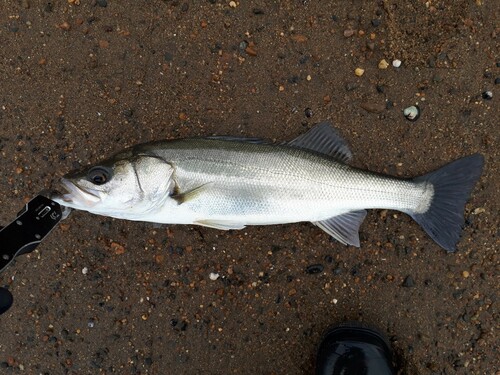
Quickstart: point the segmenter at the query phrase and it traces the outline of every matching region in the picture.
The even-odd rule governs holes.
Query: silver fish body
[[[231,138],[198,138],[156,142],[135,146],[116,155],[112,158],[78,174],[67,177],[62,181],[71,193],[55,198],[61,204],[96,213],[125,219],[174,224],[194,224],[223,229],[240,229],[248,225],[264,225],[311,221],[345,244],[359,246],[358,229],[366,214],[365,209],[378,208],[398,210],[410,214],[442,246],[448,250],[453,250],[460,234],[460,226],[463,222],[463,207],[474,184],[481,172],[482,158],[479,154],[463,159],[459,166],[447,165],[447,176],[452,172],[459,172],[459,178],[436,176],[437,172],[412,180],[405,180],[353,168],[347,164],[351,154],[345,142],[328,124],[322,123],[290,143],[281,145]],[[460,201],[451,202],[443,198],[441,182],[445,178],[446,195],[459,190]],[[442,228],[435,228],[449,212],[451,204],[454,218]],[[436,219],[435,205],[440,213]],[[470,176],[461,176],[465,170]],[[460,211],[460,219],[454,216]]]

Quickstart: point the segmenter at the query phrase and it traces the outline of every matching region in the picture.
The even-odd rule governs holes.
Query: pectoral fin
[[[174,199],[180,204],[184,203],[188,201],[196,198],[201,194],[208,189],[211,184],[212,183],[207,183],[189,190],[185,192],[175,194],[171,196]]]
[[[245,228],[245,225],[237,222],[220,220],[221,221],[205,220],[198,220],[200,221],[195,221],[194,224],[207,227],[223,230],[239,230]]]
[[[329,219],[313,223],[342,243],[348,245],[352,245],[358,247],[360,246],[359,235],[359,228],[367,213],[366,210],[361,210],[357,211],[353,211],[330,218]]]

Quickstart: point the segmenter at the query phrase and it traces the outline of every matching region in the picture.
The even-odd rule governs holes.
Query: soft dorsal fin
[[[329,122],[321,122],[302,135],[287,143],[287,145],[306,149],[314,151],[328,155],[343,163],[349,162],[352,157],[352,154],[346,142],[332,126]]]
[[[367,213],[366,209],[348,212],[322,221],[312,222],[343,244],[352,245],[358,247],[360,246],[359,235],[359,228]]]

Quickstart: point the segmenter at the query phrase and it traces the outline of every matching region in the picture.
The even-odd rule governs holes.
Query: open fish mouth
[[[101,201],[98,191],[93,189],[87,188],[84,189],[78,186],[69,180],[62,177],[61,182],[67,193],[59,195],[59,200],[64,204],[65,202],[69,206],[74,206],[78,205],[88,207],[94,206]]]

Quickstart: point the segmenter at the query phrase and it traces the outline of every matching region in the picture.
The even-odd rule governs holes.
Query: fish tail
[[[449,252],[454,252],[460,237],[464,223],[464,218],[463,214],[465,205],[475,184],[479,178],[481,174],[484,162],[484,157],[480,154],[475,154],[454,161],[437,170],[414,179],[415,183],[426,183],[432,185],[433,194],[430,203],[425,212],[407,212],[411,217],[422,226],[422,227],[433,240]]]

